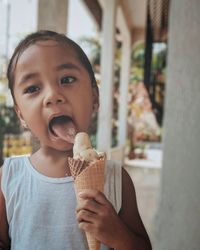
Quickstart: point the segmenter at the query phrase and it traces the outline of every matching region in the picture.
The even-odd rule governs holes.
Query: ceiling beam
[[[102,18],[102,9],[98,1],[99,0],[83,0],[83,1],[90,12],[93,16],[96,22],[99,29],[100,30],[101,30]]]

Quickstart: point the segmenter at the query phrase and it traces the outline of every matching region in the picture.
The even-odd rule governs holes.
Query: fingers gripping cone
[[[79,172],[81,171],[77,169],[83,169],[82,172],[77,175],[75,174],[74,178],[75,180],[75,188],[77,199],[78,201],[78,193],[85,189],[95,189],[100,191],[103,192],[104,184],[104,172],[105,160],[103,159],[96,160],[94,163],[90,163],[88,167],[83,167],[83,162],[72,159],[69,159],[69,165],[72,173]],[[100,242],[95,239],[91,234],[86,232],[87,242],[88,242],[89,250],[99,250],[100,248]],[[79,168],[78,165],[78,161],[79,163]]]

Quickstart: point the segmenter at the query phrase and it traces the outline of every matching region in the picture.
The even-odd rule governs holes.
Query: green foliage
[[[145,44],[143,43],[139,43],[132,49],[131,60],[131,81],[132,83],[136,83],[139,81],[143,81],[144,72],[145,54]],[[166,45],[162,43],[163,44],[161,44],[158,43],[153,45],[152,64],[152,72],[159,70],[164,73],[165,73],[166,66],[166,62],[167,52]]]
[[[143,68],[144,68],[145,54],[145,47],[144,43],[140,43],[138,44],[132,49],[131,60],[132,67]]]
[[[100,65],[101,46],[99,40],[96,38],[94,38],[82,37],[80,40],[81,45],[87,50],[89,51],[89,57],[93,66],[98,65]]]
[[[20,124],[17,116],[15,112],[12,107],[1,106],[0,109],[0,125],[2,133],[9,133],[16,134],[20,133]]]
[[[139,67],[134,67],[136,66],[132,67],[131,71],[130,82],[134,84],[138,84],[136,83],[143,81],[144,71],[144,69]]]
[[[2,159],[2,155],[3,143],[4,135],[7,134],[11,133],[12,134],[19,134],[21,129],[20,130],[20,125],[19,121],[15,112],[12,107],[7,107],[3,105],[4,106],[0,106],[0,163],[1,165],[3,161]]]
[[[113,115],[112,120],[113,118],[112,131],[112,146],[117,146],[117,139],[118,127],[117,123],[118,117],[118,107],[119,85],[121,62],[121,42],[117,41],[116,44],[114,64],[114,68],[115,74],[114,73],[113,96]],[[132,48],[131,57],[130,80],[130,84],[137,84],[144,81],[144,76],[145,54],[145,43],[139,43]],[[98,76],[100,73],[100,66],[101,46],[100,42],[98,38],[90,38],[84,37],[81,39],[81,43],[88,51],[89,56],[94,69]],[[159,46],[154,45],[156,49],[153,50],[152,59],[152,76],[158,70],[165,75],[166,61],[166,53],[167,53],[165,44],[157,45]],[[96,147],[97,118],[98,117],[93,117],[92,123],[92,127],[90,130],[90,135],[92,142],[93,146]]]
[[[167,50],[165,46],[163,45],[159,51],[154,51],[152,59],[152,69],[153,71],[158,70],[163,71],[166,67]],[[159,45],[159,44],[155,44],[154,47],[160,46]]]

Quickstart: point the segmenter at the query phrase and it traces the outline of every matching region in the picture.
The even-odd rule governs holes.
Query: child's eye
[[[24,92],[25,93],[33,93],[38,91],[39,89],[39,87],[37,86],[32,85],[32,86],[27,87]]]
[[[62,83],[60,84],[69,84],[73,83],[76,79],[76,78],[71,76],[68,76],[61,78],[60,82]]]

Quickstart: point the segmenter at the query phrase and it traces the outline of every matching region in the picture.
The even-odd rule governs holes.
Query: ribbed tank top
[[[6,206],[7,218],[9,226],[9,235],[11,239],[11,250],[88,250],[86,238],[84,232],[79,229],[77,223],[75,214],[76,206],[76,198],[74,188],[74,182],[72,177],[56,178],[47,177],[38,172],[32,165],[28,156],[22,156],[18,157],[12,157],[5,160],[2,171],[2,191],[5,198]],[[118,162],[110,161],[106,161],[105,172],[105,178],[104,193],[108,199],[113,205],[116,211],[119,212],[121,205],[121,179],[121,166]],[[100,250],[108,249],[103,243]]]

